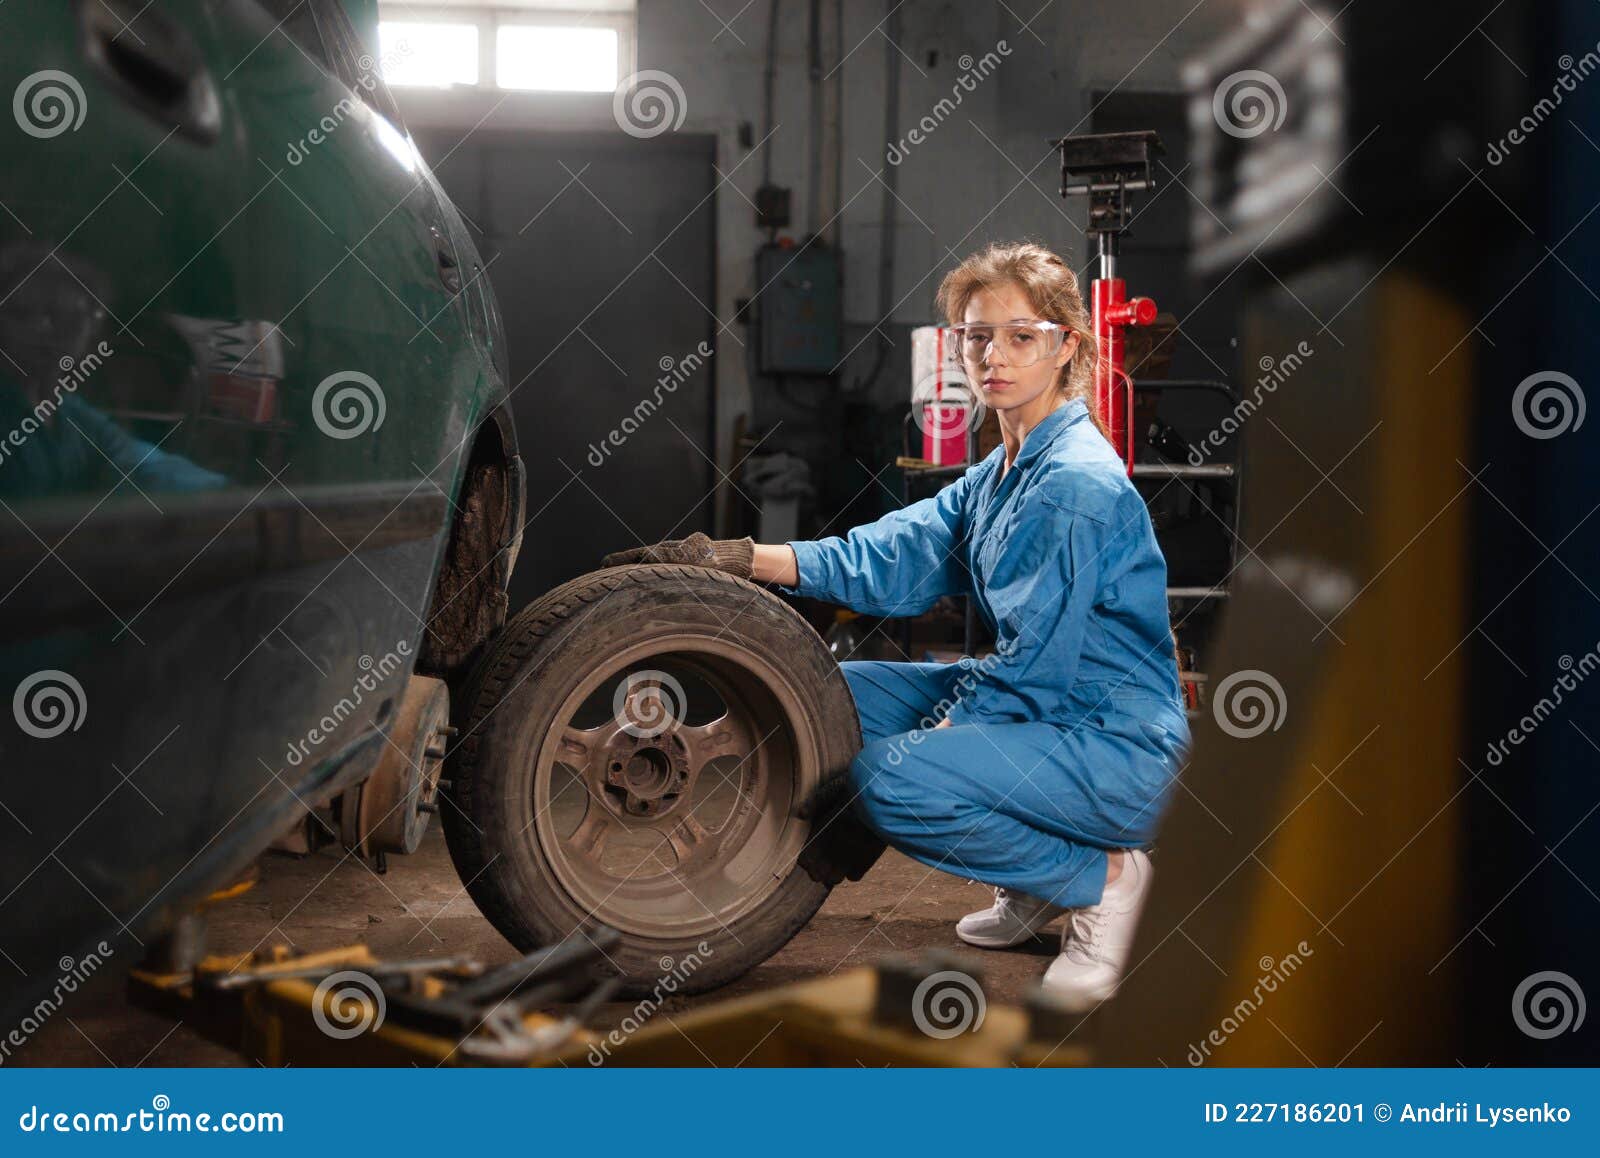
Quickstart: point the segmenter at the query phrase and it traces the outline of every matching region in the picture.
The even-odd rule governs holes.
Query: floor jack
[[[909,956],[737,998],[682,1009],[661,986],[627,1010],[619,1029],[589,1029],[618,990],[603,961],[620,936],[605,926],[586,927],[561,943],[492,969],[464,957],[381,961],[363,944],[302,955],[282,946],[238,956],[205,953],[203,908],[159,941],[129,979],[129,1001],[266,1066],[793,1066],[868,1065],[1061,1067],[1086,1065],[1098,1015],[1073,1013],[1038,991],[1020,1008],[985,1003],[980,966],[964,956],[938,952]],[[241,894],[254,882],[244,881],[209,900],[208,906]]]
[[[1151,162],[1164,151],[1157,134],[1149,131],[1069,136],[1056,142],[1061,154],[1062,196],[1087,196],[1090,201],[1088,235],[1097,245],[1097,275],[1090,284],[1093,330],[1099,352],[1094,369],[1094,404],[1105,419],[1113,443],[1132,474],[1135,454],[1134,382],[1125,369],[1125,329],[1129,326],[1148,326],[1156,320],[1157,304],[1148,297],[1127,298],[1125,281],[1116,274],[1121,237],[1130,223],[1131,193],[1152,191],[1156,186]]]

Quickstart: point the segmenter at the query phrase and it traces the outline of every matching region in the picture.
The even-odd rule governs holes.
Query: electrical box
[[[755,192],[756,222],[757,229],[775,230],[787,228],[790,224],[791,202],[791,190],[786,187],[763,184]]]
[[[842,355],[842,274],[838,250],[813,244],[803,249],[773,245],[758,249],[756,264],[758,294],[755,300],[760,373],[826,376],[833,373]]]

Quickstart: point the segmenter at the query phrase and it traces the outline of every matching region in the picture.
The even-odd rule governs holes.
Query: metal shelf
[[[1213,587],[1191,586],[1176,587],[1170,586],[1165,589],[1168,599],[1187,599],[1202,600],[1212,598],[1227,598],[1231,595],[1227,588]]]
[[[923,478],[957,477],[966,472],[972,464],[966,463],[948,465],[919,467],[901,467],[902,471],[908,476]]]
[[[1159,463],[1134,463],[1131,473],[1132,477],[1232,478],[1236,472],[1233,464],[1206,464],[1197,466],[1181,464]]]
[[[1132,479],[1234,479],[1238,473],[1237,463],[1208,463],[1197,466],[1184,463],[1134,463],[1130,472]],[[910,503],[912,482],[924,480],[935,481],[959,477],[976,463],[977,430],[967,430],[967,461],[958,464],[917,466],[898,463],[902,472],[902,501]],[[1190,390],[1214,393],[1232,401],[1236,396],[1232,388],[1222,382],[1198,379],[1134,379],[1134,390]],[[1166,592],[1167,599],[1200,602],[1229,598],[1227,587],[1195,586],[1168,586]],[[962,597],[965,614],[963,653],[971,655],[976,633],[976,610],[971,597]],[[911,459],[910,444],[915,412],[908,412],[903,422],[903,459]],[[908,617],[904,622],[903,647],[909,656],[912,619]],[[1230,560],[1237,562],[1237,521],[1232,529],[1235,537],[1230,546]]]

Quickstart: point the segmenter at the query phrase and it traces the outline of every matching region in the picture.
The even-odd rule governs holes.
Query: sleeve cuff
[[[778,584],[779,590],[795,596],[825,598],[824,594],[817,580],[823,568],[820,556],[820,547],[814,542],[801,540],[784,543],[794,551],[797,565],[797,582],[794,586]]]

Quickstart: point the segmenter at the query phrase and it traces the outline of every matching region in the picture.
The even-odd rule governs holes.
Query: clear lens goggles
[[[1052,357],[1060,350],[1071,329],[1057,323],[1039,320],[1001,323],[965,323],[947,328],[951,361],[956,363],[977,364],[987,356],[991,345],[997,356],[1009,366],[1021,368],[1032,365],[1045,358]]]

